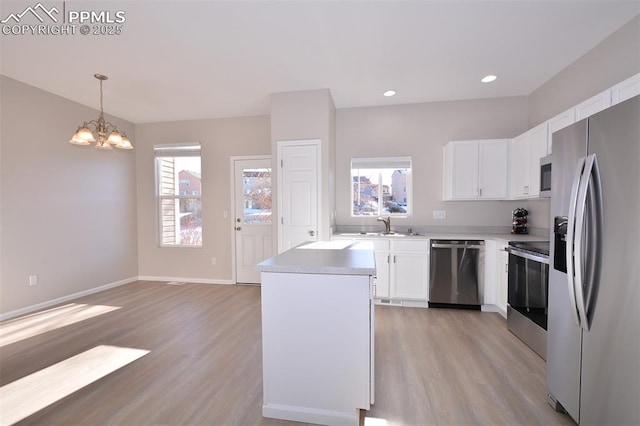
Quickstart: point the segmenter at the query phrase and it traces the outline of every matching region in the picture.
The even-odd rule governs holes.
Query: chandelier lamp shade
[[[84,122],[73,135],[70,141],[71,144],[86,146],[95,143],[96,148],[104,150],[110,150],[114,145],[116,148],[129,150],[133,149],[131,142],[126,136],[124,132],[122,132],[114,125],[108,122],[104,119],[103,104],[103,81],[108,80],[107,76],[100,74],[94,74],[94,77],[100,81],[100,114],[97,120],[92,120],[88,122]]]

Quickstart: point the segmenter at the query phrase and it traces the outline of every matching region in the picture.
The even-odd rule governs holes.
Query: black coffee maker
[[[527,220],[528,212],[525,208],[515,208],[512,213],[513,218],[512,223],[512,229],[511,234],[528,234],[527,224]]]

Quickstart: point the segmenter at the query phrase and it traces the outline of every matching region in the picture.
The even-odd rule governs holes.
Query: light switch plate
[[[446,211],[433,211],[433,218],[436,219],[446,219]]]

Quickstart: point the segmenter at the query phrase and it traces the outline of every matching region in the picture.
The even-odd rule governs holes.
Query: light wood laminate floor
[[[193,284],[174,286],[163,283],[140,281],[75,300],[75,304],[102,305],[120,308],[113,310],[103,309],[98,315],[67,325],[63,318],[48,321],[61,327],[0,347],[0,387],[101,345],[145,349],[149,353],[22,420],[17,424],[28,425],[291,425],[296,423],[261,418],[262,393],[260,288],[253,286],[232,286]],[[365,416],[385,419],[388,426],[429,425],[555,425],[573,424],[568,417],[555,412],[546,404],[545,363],[509,332],[503,319],[497,314],[439,309],[376,307],[376,403]],[[28,328],[37,328],[38,314],[29,318],[35,324]]]

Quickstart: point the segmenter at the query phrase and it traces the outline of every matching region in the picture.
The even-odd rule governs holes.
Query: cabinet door
[[[553,133],[572,124],[576,121],[575,106],[569,109],[548,120],[548,152],[552,154],[552,139]]]
[[[535,198],[539,197],[540,187],[540,159],[548,154],[548,126],[546,122],[530,130],[530,170],[529,191],[528,196],[531,198]]]
[[[504,247],[501,247],[498,254],[497,271],[497,280],[498,288],[497,301],[496,305],[499,309],[500,313],[504,316],[506,316],[508,292],[508,254],[504,251]]]
[[[376,250],[375,253],[376,271],[375,298],[390,298],[390,263],[389,265],[390,256],[389,252],[380,252]]]
[[[640,94],[640,73],[638,73],[616,85],[612,89],[612,105],[622,102],[635,96]]]
[[[511,175],[512,179],[511,198],[526,198],[529,192],[531,175],[531,162],[530,158],[531,144],[531,134],[527,132],[513,139],[512,144],[512,162]]]
[[[581,103],[576,106],[576,121],[581,120],[597,113],[611,106],[611,91],[610,89],[596,95],[589,99]]]
[[[457,141],[452,143],[446,148],[450,150],[450,173],[451,199],[455,200],[474,199],[477,197],[478,183],[478,141]]]
[[[498,261],[497,256],[496,241],[492,240],[485,240],[484,267],[484,296],[483,305],[497,305],[497,297],[498,293],[496,272],[498,271],[497,264]]]
[[[417,253],[400,252],[391,254],[392,260],[391,297],[406,299],[416,299],[427,300],[428,296],[428,254],[424,253]]]
[[[508,195],[508,160],[509,139],[498,139],[496,140],[485,140],[479,141],[478,189],[477,198],[490,199],[506,199]]]

